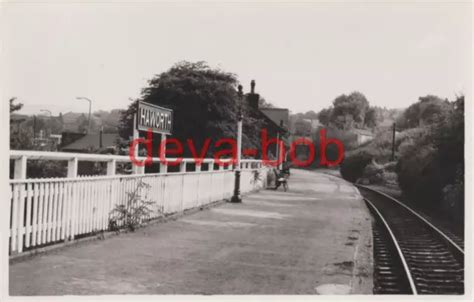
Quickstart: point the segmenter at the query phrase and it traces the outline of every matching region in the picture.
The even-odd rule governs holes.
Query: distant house
[[[102,133],[92,134],[70,133],[63,133],[63,141],[65,144],[61,147],[61,151],[72,152],[76,152],[81,153],[93,151],[103,151],[116,152],[116,142],[119,138],[119,133]]]
[[[259,110],[275,123],[275,124],[285,128],[289,128],[289,110],[286,108],[259,108]]]
[[[310,119],[304,118],[303,120],[310,123],[312,130],[312,132],[322,126],[322,125],[319,121],[319,119]]]
[[[49,138],[54,141],[56,145],[60,145],[61,144],[61,140],[62,136],[61,134],[51,134],[50,133]]]
[[[357,139],[357,145],[360,145],[364,143],[373,139],[374,138],[374,134],[371,131],[362,129],[354,129],[352,132],[356,135]]]
[[[277,133],[284,134],[288,132],[289,120],[289,110],[286,108],[260,108],[259,105],[260,98],[259,94],[255,93],[255,82],[253,79],[251,82],[251,92],[246,94],[245,97],[250,107],[264,120],[265,126],[269,126],[271,129],[267,129],[269,133],[273,132]]]
[[[289,118],[289,110],[285,108],[260,108],[259,105],[260,98],[259,94],[255,93],[255,81],[252,80],[251,85],[251,92],[246,94],[245,98],[249,105],[254,111],[259,119],[263,120],[263,125],[262,127],[268,131],[268,138],[274,138],[279,137],[287,145],[288,143],[284,137],[288,134]],[[274,149],[270,148],[269,152],[276,156],[276,150],[277,146],[275,145]]]

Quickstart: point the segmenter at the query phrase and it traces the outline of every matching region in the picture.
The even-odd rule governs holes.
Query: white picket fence
[[[161,216],[179,212],[231,197],[233,193],[235,177],[232,169],[221,167],[217,170],[200,171],[186,172],[185,168],[175,173],[166,173],[72,177],[64,178],[14,179],[10,180],[10,254],[22,253],[23,251],[66,240],[73,240],[78,236],[84,236],[109,229],[109,224],[116,214],[113,210],[119,205],[127,206],[128,197],[137,187],[141,181],[150,187],[139,190],[143,199],[152,201],[150,214],[145,219],[155,219]],[[241,164],[241,192],[245,193],[265,187],[266,183],[266,168],[258,160],[244,160]],[[20,160],[26,165],[28,158],[20,151],[15,151],[10,158]],[[41,159],[57,158],[57,154],[42,152]],[[70,154],[76,163],[81,159],[82,154]],[[106,161],[111,159],[100,155],[97,161]],[[128,158],[114,156],[114,160],[124,161]],[[205,159],[209,166],[213,166],[213,160]],[[61,160],[72,160],[61,154]],[[86,160],[93,160],[89,153]],[[185,163],[192,161],[186,158]]]

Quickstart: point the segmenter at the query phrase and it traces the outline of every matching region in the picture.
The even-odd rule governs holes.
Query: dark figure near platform
[[[282,171],[277,170],[279,169],[274,168],[273,171],[275,175],[275,186],[274,190],[276,190],[282,185],[285,192],[288,190],[288,182],[287,177],[288,179],[288,174],[287,174]]]
[[[288,179],[290,174],[290,170],[291,164],[289,162],[285,162],[283,163],[282,172],[283,174],[287,175],[287,177]]]

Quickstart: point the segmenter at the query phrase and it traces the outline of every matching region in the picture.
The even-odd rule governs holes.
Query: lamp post
[[[89,108],[88,125],[88,129],[87,133],[89,134],[91,129],[91,105],[92,101],[88,98],[84,97],[76,97],[77,100],[85,100],[89,102]]]
[[[40,111],[42,112],[49,113],[49,117],[51,120],[52,116],[52,112],[50,110],[46,109],[41,109]],[[48,124],[45,128],[44,133],[44,137],[47,137],[48,135],[47,133],[49,132],[50,135],[52,133],[49,131],[48,130],[49,127],[48,127]],[[42,133],[44,132],[39,132]],[[49,125],[50,126],[52,125]]]
[[[238,96],[239,102],[237,130],[237,157],[235,163],[236,166],[235,171],[235,177],[234,192],[230,202],[237,203],[243,202],[240,191],[240,185],[241,163],[240,165],[241,157],[242,135],[242,122],[243,118],[242,111],[242,97],[243,99],[242,85],[238,85]]]

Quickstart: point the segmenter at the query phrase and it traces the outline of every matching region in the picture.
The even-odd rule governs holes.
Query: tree
[[[370,107],[367,111],[364,118],[364,124],[365,126],[370,128],[374,128],[379,124],[382,119],[383,121],[383,117],[375,107]]]
[[[93,129],[97,128],[96,122],[91,117],[90,126],[90,130],[89,127],[89,120],[84,113],[77,118],[76,123],[77,125],[78,123],[78,131],[84,133],[91,131],[93,131]]]
[[[463,185],[464,171],[464,134],[465,130],[464,115],[464,96],[460,95],[452,104],[452,109],[440,122],[435,124],[433,131],[433,141],[438,151],[440,166],[442,182],[445,185],[457,185],[462,184],[462,189],[464,189]]]
[[[28,127],[22,127],[26,119],[12,119],[12,113],[19,111],[23,107],[23,103],[15,103],[16,99],[15,97],[9,99],[10,111],[10,149],[19,150],[26,150],[33,149],[33,135]]]
[[[265,99],[266,98],[260,97],[259,102],[259,108],[274,108],[275,106],[270,102]]]
[[[312,127],[311,123],[303,119],[299,119],[295,121],[294,126],[294,134],[300,136],[307,136],[311,135],[312,129]]]
[[[314,120],[318,118],[318,114],[312,110],[305,112],[303,116],[303,117],[307,119]]]
[[[14,104],[15,100],[16,102],[16,97],[12,97],[12,99],[11,97],[9,101],[10,107],[10,114],[14,112],[19,111],[23,106],[23,104],[22,103]]]
[[[450,110],[449,102],[438,97],[433,95],[428,95],[423,97],[420,97],[418,102],[413,104],[409,106],[397,120],[398,126],[402,129],[406,129],[418,127],[424,125],[429,125],[434,124],[442,120],[446,117]]]
[[[185,144],[187,139],[192,139],[195,149],[200,151],[206,139],[216,140],[222,138],[235,138],[238,107],[241,103],[244,117],[243,130],[243,148],[258,148],[259,136],[262,123],[257,114],[243,99],[240,103],[237,94],[237,79],[235,74],[211,68],[204,62],[188,62],[184,61],[176,64],[166,71],[155,76],[142,91],[141,98],[132,101],[127,110],[123,111],[120,121],[119,132],[124,141],[128,141],[132,134],[132,123],[136,108],[136,101],[140,100],[146,102],[172,109],[174,113],[173,137]],[[154,151],[160,140],[158,135],[153,135]],[[213,154],[214,149],[211,143],[207,155]],[[184,156],[190,156],[188,148],[184,148]]]
[[[425,113],[425,121],[431,123],[411,130],[423,131],[421,135],[410,140],[402,147],[397,165],[397,173],[400,186],[406,196],[419,203],[438,210],[453,217],[458,221],[462,221],[464,208],[464,96],[459,96],[456,101],[450,103],[433,97],[423,98],[410,109],[410,115],[417,111],[420,117]]]
[[[365,115],[369,107],[369,103],[366,98],[362,93],[358,92],[353,92],[349,95],[342,95],[336,98],[333,102],[333,108],[330,119],[335,126],[340,129],[349,129],[355,126],[360,127],[364,126]]]
[[[325,126],[329,126],[330,120],[332,113],[332,108],[324,108],[326,109],[322,109],[318,114],[318,118],[320,123]]]
[[[449,112],[451,108],[448,100],[443,100],[438,97],[429,95],[429,96],[419,98],[420,102],[420,114],[419,119],[422,124],[434,124],[443,121],[447,117]]]

